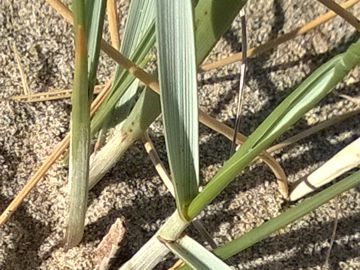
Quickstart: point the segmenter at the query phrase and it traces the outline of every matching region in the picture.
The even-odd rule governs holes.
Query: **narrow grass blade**
[[[202,61],[206,58],[211,49],[215,46],[217,42],[229,27],[234,19],[246,2],[246,0],[237,1],[227,0],[220,1],[216,0],[200,0],[196,6],[195,11],[195,21],[194,21],[196,32],[195,38],[196,54],[196,61],[197,65],[200,65]],[[105,105],[102,106],[92,120],[91,126],[92,134],[98,131],[102,124],[105,118],[107,118],[114,107],[134,79],[132,75],[125,71],[121,71],[123,75],[114,83],[114,89],[119,88],[115,91],[113,91]],[[153,24],[152,24],[130,58],[134,62],[143,67],[146,61],[142,61],[152,47],[155,41],[155,29]]]
[[[142,41],[146,35],[146,34],[152,26],[154,22],[155,14],[155,0],[133,0],[130,4],[129,11],[124,34],[123,42],[121,46],[121,52],[125,55],[131,55],[135,52],[137,47]]]
[[[314,210],[338,195],[360,184],[360,171],[358,171],[328,188],[308,199],[300,203],[296,206],[287,210],[287,211],[254,229],[242,236],[214,250],[214,253],[224,260],[242,251],[267,237],[278,230],[295,221]]]
[[[230,152],[230,156],[234,153],[236,146],[237,135],[240,125],[240,120],[242,108],[243,98],[244,89],[247,76],[246,77],[247,67],[247,39],[246,20],[245,7],[240,11],[241,27],[242,34],[241,37],[241,42],[242,60],[240,64],[240,81],[238,93],[237,108],[234,129],[234,134],[232,140],[231,148]]]
[[[138,63],[142,62],[145,63],[149,60],[146,57],[154,43],[153,38],[147,34],[150,33],[154,34],[153,24],[154,26],[155,10],[155,0],[133,0],[130,4],[128,17],[125,29],[123,42],[120,51],[127,56],[132,56],[136,52],[136,48],[145,40],[147,44],[146,49],[137,61]],[[130,111],[133,107],[136,100],[136,93],[138,92],[139,80],[134,80],[120,99],[113,110],[114,122],[120,123],[129,115]],[[118,78],[119,80],[123,74],[121,67],[118,66],[115,78],[114,86],[116,86]],[[113,92],[119,91],[119,87],[113,87]]]
[[[231,268],[225,263],[220,259],[204,247],[189,236],[186,235],[174,242],[165,242],[165,244],[171,251],[185,262],[194,269],[209,270],[219,270],[226,269],[230,270]]]
[[[80,0],[77,0],[73,2],[74,11],[75,51],[75,68],[74,83],[72,97],[72,106],[70,144],[69,183],[69,215],[65,238],[67,249],[76,245],[81,241],[84,229],[85,217],[87,205],[89,166],[90,126],[90,105],[95,81],[99,52],[105,8],[105,1],[96,1],[96,2]]]
[[[91,122],[91,132],[93,136],[101,127],[104,121],[110,114],[123,95],[134,81],[135,77],[125,70],[122,70],[118,78],[113,83],[112,89],[116,89],[116,91],[112,91],[108,96],[106,102],[100,107],[98,111],[93,118]],[[130,58],[133,62],[138,64],[140,67],[144,67],[148,60],[146,56],[152,47],[155,42],[155,34],[154,36],[155,28],[153,23],[145,34],[144,38],[139,44],[134,52]]]
[[[138,64],[143,63],[143,65],[147,62],[146,55],[148,54],[154,43],[154,30],[155,6],[154,0],[133,0],[130,4],[127,22],[125,28],[123,42],[120,50],[122,54],[128,57]],[[99,112],[112,118],[111,122],[120,123],[127,117],[135,102],[139,82],[137,79],[131,82],[130,86],[124,88],[122,83],[123,83],[126,72],[118,65],[116,72],[113,85],[107,100]],[[103,132],[106,133],[107,126],[106,122],[103,128]],[[138,47],[141,48],[141,54],[138,53]],[[109,115],[112,110],[113,114]]]
[[[69,176],[69,195],[70,199],[69,206],[69,216],[65,238],[67,248],[71,248],[79,243],[83,234],[87,200],[87,187],[89,167],[89,141],[90,143],[89,128],[90,119],[89,100],[88,61],[86,37],[85,0],[77,0],[73,2],[74,16],[75,46],[75,66],[74,83],[72,97],[71,132],[70,137],[70,153]]]
[[[243,6],[245,2],[237,2],[227,1],[225,7],[221,9],[215,9],[218,7],[213,1],[201,0],[196,7],[195,13],[198,17],[195,18],[197,29],[207,28],[211,32],[215,32],[221,36],[230,26],[231,22],[227,24],[221,24],[223,16],[234,16],[223,21],[225,22],[232,21]],[[121,129],[119,136],[126,134],[132,137],[132,141],[140,138],[142,134],[159,115],[161,111],[160,106],[160,99],[158,95],[154,93],[146,96],[144,100],[139,100],[135,106],[142,109],[133,109],[126,121]],[[96,161],[92,162],[92,166],[101,167],[96,163],[99,162],[105,166],[99,171],[94,168],[90,174],[91,182],[95,184],[101,179],[98,179],[118,161],[127,146],[123,145],[119,151],[112,151],[112,153],[117,155],[110,156],[108,152],[104,151],[98,151]],[[96,115],[92,122],[92,130],[96,131],[101,124],[111,106],[108,102],[109,107],[103,107],[104,110]],[[201,45],[201,55],[197,54],[197,64],[200,64],[206,57],[205,53],[209,50],[216,44],[217,40],[211,38],[207,46],[208,50],[205,50],[204,44]],[[203,117],[202,121],[213,128],[220,123],[213,119],[203,113],[199,115]],[[126,76],[122,84],[122,88],[124,92],[134,79],[132,75]],[[221,128],[215,130],[223,134],[228,134],[230,139],[232,135],[232,129],[221,124]],[[206,31],[196,32],[196,40],[202,40],[206,38]],[[116,103],[118,98],[116,96],[121,92],[117,91],[111,99]],[[133,121],[140,121],[140,126],[132,126]],[[109,144],[117,145],[114,137],[114,140],[110,140]],[[219,22],[218,26],[213,25],[213,20]],[[151,92],[150,88],[145,89]],[[212,14],[212,16],[207,16],[207,14]]]
[[[175,190],[175,196],[178,210],[183,216],[188,205],[198,192],[199,179],[198,128],[198,105],[195,50],[193,20],[193,10],[191,0],[179,0],[167,1],[157,0],[156,5],[156,27],[158,46],[158,62],[161,103],[164,123],[166,144],[169,162],[170,167]]]
[[[360,184],[360,171],[356,171],[352,175],[347,177],[339,182],[324,190],[310,198],[287,210],[278,216],[264,223],[258,227],[212,251],[213,253],[223,260],[227,259],[235,255],[259,242],[268,237],[273,233],[293,222],[308,214],[312,211],[319,207],[338,195]],[[187,265],[179,268],[180,270],[192,269]]]
[[[188,211],[188,217],[193,218],[217,196],[253,159],[265,149],[280,135],[284,132],[310,109],[331,91],[345,76],[350,70],[360,62],[360,39],[350,47],[347,51],[331,59],[316,70],[278,106],[272,112],[263,122],[251,135],[238,151],[230,158],[205,187],[203,191],[196,197],[190,205]]]
[[[102,36],[103,26],[105,14],[106,0],[85,0],[86,10],[86,27],[87,37],[88,59],[88,66],[89,88],[90,97],[92,100],[92,93],[95,85],[96,79],[96,75],[99,57],[100,49],[100,43]]]

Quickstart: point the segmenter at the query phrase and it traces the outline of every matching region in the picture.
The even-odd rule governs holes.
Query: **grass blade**
[[[122,54],[132,59],[135,63],[144,65],[149,60],[145,58],[154,44],[154,30],[155,6],[154,0],[133,0],[130,4],[127,22],[126,23],[123,42],[120,50]],[[138,88],[139,80],[131,80],[130,87],[128,84],[126,88],[123,87],[124,77],[127,73],[118,65],[115,76],[113,85],[108,98],[102,107],[100,112],[104,118],[105,115],[112,118],[111,122],[120,123],[127,117],[135,102],[136,95]],[[108,125],[104,122],[103,129],[103,133],[105,133]],[[93,134],[97,130],[96,125],[93,124],[94,128]],[[96,122],[98,118],[96,115],[94,122]],[[109,116],[109,115],[112,110],[113,115]],[[142,50],[140,54],[138,53],[139,49]]]
[[[278,216],[264,223],[258,227],[212,251],[213,253],[223,260],[227,259],[235,255],[259,242],[268,237],[273,233],[293,222],[308,214],[312,211],[319,207],[338,195],[360,184],[360,171],[357,171],[339,182],[331,186],[310,198],[287,210]],[[191,269],[189,266],[185,265],[178,269],[185,270]]]
[[[88,71],[86,35],[85,1],[81,0],[77,0],[73,2],[74,16],[75,48],[75,66],[74,83],[72,97],[71,132],[70,137],[70,153],[69,176],[69,195],[70,199],[69,206],[69,216],[65,238],[67,248],[71,248],[80,242],[83,234],[87,200],[87,189],[89,149],[89,143],[90,139],[89,134],[90,112],[88,104],[90,99],[88,88]]]
[[[133,0],[130,4],[128,17],[125,29],[124,38],[121,48],[122,55],[129,56],[133,55],[139,45],[145,40],[148,45],[142,53],[141,57],[137,60],[138,63],[142,62],[145,63],[149,60],[146,57],[153,45],[154,41],[151,36],[148,36],[148,32],[154,35],[154,29],[153,29],[155,14],[155,5],[154,0]],[[126,91],[121,97],[114,108],[112,117],[115,123],[121,123],[129,114],[135,103],[137,95],[139,82],[136,78],[126,90]],[[116,86],[118,80],[124,75],[122,68],[118,65],[116,73],[114,86]],[[119,86],[117,87],[113,87],[112,92],[122,91]]]
[[[246,20],[245,7],[240,11],[241,27],[241,31],[242,33],[241,38],[241,42],[242,60],[240,64],[240,81],[238,93],[237,107],[235,121],[234,129],[234,133],[231,146],[230,154],[231,156],[234,152],[237,144],[236,143],[237,135],[240,125],[240,120],[242,108],[244,88],[245,86],[247,67],[247,39]]]
[[[111,138],[109,142],[94,156],[91,161],[89,183],[90,190],[113,166],[116,161],[113,157],[119,157],[128,149],[137,138],[141,137],[148,127],[160,113],[160,102],[157,94],[154,92],[146,88],[141,94],[138,101],[135,105],[134,108],[129,116],[122,126],[120,134]]]
[[[197,62],[198,66],[206,57],[214,46],[231,24],[236,16],[238,15],[239,11],[245,4],[248,0],[239,0],[235,1],[231,0],[224,0],[220,1],[216,0],[200,0],[196,6],[195,11],[196,46]],[[197,18],[203,18],[200,20]]]
[[[193,19],[193,10],[191,0],[181,0],[165,1],[157,0],[156,5],[156,27],[158,46],[158,62],[161,103],[164,123],[166,144],[170,168],[174,184],[177,207],[178,211],[186,218],[185,213],[188,205],[198,192],[199,178],[198,121],[197,83],[196,72],[196,64]]]
[[[254,229],[242,236],[214,250],[214,253],[224,260],[242,251],[267,237],[278,230],[295,221],[314,210],[338,195],[360,184],[360,171],[358,171],[328,188],[308,199],[300,203],[296,206],[287,210],[287,211]]]
[[[102,31],[103,22],[105,7],[104,1],[97,1],[93,2],[81,0],[76,0],[73,5],[74,9],[75,52],[75,71],[72,98],[71,130],[70,139],[69,188],[69,215],[65,238],[66,247],[70,248],[78,244],[81,240],[83,235],[87,202],[89,167],[90,125],[90,105],[95,81],[99,52],[99,47]]]
[[[121,48],[121,52],[125,55],[131,55],[135,52],[137,47],[142,41],[146,35],[146,34],[152,26],[154,22],[155,14],[155,4],[154,0],[133,0],[130,4],[128,17],[125,29],[125,32]]]
[[[230,270],[231,268],[225,263],[220,259],[189,236],[186,235],[174,242],[165,242],[165,245],[175,254],[179,257],[190,266],[194,269],[209,270],[217,270],[222,269],[226,270],[226,269]]]
[[[109,93],[106,103],[103,104],[93,118],[91,122],[91,132],[93,136],[99,129],[102,125],[104,121],[108,117],[127,89],[128,89],[135,79],[127,70],[122,70],[117,80],[113,84],[112,88],[117,90]],[[136,63],[141,67],[145,66],[147,60],[145,57],[153,46],[155,42],[155,36],[154,34],[155,28],[153,23],[145,34],[144,38],[139,44],[136,49],[130,57],[134,63]]]
[[[198,66],[206,57],[210,51],[216,44],[220,38],[229,27],[241,8],[246,2],[246,0],[237,1],[227,0],[220,1],[214,0],[200,0],[196,6],[195,11],[195,21],[194,21],[196,32],[195,38],[196,56],[196,62]],[[103,122],[112,110],[134,79],[135,78],[126,71],[122,71],[122,75],[114,84],[114,89],[119,88],[110,94],[105,106],[103,104],[92,120],[91,126],[92,134],[98,131]],[[134,52],[129,58],[141,67],[145,64],[142,60],[152,47],[155,42],[155,29],[153,24],[148,29],[146,33]],[[151,1],[142,0],[147,3]]]
[[[350,70],[360,62],[360,39],[345,52],[333,58],[316,70],[275,109],[251,135],[238,151],[230,158],[205,187],[203,191],[196,197],[190,205],[188,211],[188,217],[193,218],[217,196],[236,176],[243,169],[260,153],[265,149],[280,135],[284,132],[301,117],[305,113],[317,103],[333,89],[337,83],[341,81]]]
[[[105,14],[106,0],[85,0],[86,10],[86,27],[87,37],[88,59],[88,67],[89,87],[89,91],[91,99],[92,99],[93,90],[95,85],[97,68],[98,64],[100,49],[100,43],[102,35]]]

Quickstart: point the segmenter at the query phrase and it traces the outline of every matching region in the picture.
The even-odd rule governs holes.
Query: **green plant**
[[[359,171],[246,234],[210,252],[183,232],[204,208],[210,204],[242,170],[266,151],[276,139],[333,89],[351,69],[360,63],[360,39],[343,53],[331,59],[316,70],[303,82],[280,104],[272,112],[231,157],[204,188],[199,192],[198,118],[210,127],[210,119],[198,109],[196,75],[197,69],[212,48],[227,29],[246,1],[186,0],[160,1],[132,0],[123,44],[119,52],[101,40],[105,1],[74,1],[74,24],[76,45],[75,76],[72,102],[73,106],[70,146],[70,217],[66,235],[68,247],[76,245],[81,239],[84,227],[88,189],[92,188],[134,142],[142,137],[150,125],[161,113],[164,121],[166,143],[177,209],[162,227],[122,269],[152,269],[170,250],[193,268],[200,269],[225,269],[230,268],[220,259],[227,259],[323,204],[335,196],[360,183]],[[90,105],[99,53],[100,43],[105,51],[119,63],[110,92],[90,123]],[[114,137],[90,158],[89,149],[90,136],[103,129],[105,134],[109,120],[116,121],[119,126]],[[148,55],[157,39],[159,84],[155,75],[151,75],[142,70],[149,60]],[[116,106],[120,107],[120,115],[114,116]],[[140,86],[141,80],[146,87]],[[143,7],[143,13],[138,12]]]
[[[86,2],[82,0],[78,0],[73,2],[74,14],[75,50],[75,70],[72,100],[70,147],[69,174],[69,193],[70,197],[69,210],[69,219],[66,234],[66,247],[72,247],[78,244],[81,240],[83,234],[87,202],[90,148],[90,106],[93,95],[93,90],[95,85],[96,73],[100,49],[100,42],[104,20],[105,6],[105,1]]]

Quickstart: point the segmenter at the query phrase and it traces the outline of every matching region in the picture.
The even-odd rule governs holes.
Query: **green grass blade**
[[[125,55],[141,66],[147,62],[146,56],[147,56],[154,43],[154,29],[155,7],[154,0],[133,0],[130,4],[127,22],[125,27],[124,36],[120,51]],[[112,118],[111,122],[119,123],[128,116],[129,113],[134,104],[139,82],[138,80],[132,80],[131,85],[125,88],[122,83],[127,72],[118,65],[113,84],[107,99],[100,108],[100,112],[95,116],[94,123],[94,129],[93,133],[97,131],[97,124],[95,124],[101,115],[103,118],[110,117]],[[106,130],[106,124],[102,128]],[[113,111],[112,115],[109,114]]]
[[[133,0],[130,4],[127,22],[126,24],[123,41],[121,45],[121,52],[125,55],[129,56],[133,54],[138,46],[142,41],[146,35],[146,34],[152,26],[154,22],[155,14],[155,0]]]
[[[173,242],[165,242],[165,244],[171,251],[185,262],[194,269],[209,270],[230,270],[231,268],[224,262],[204,247],[189,236],[185,235],[178,240]]]
[[[196,60],[197,65],[201,64],[207,56],[209,52],[216,44],[225,31],[230,28],[232,22],[246,2],[246,0],[235,1],[231,0],[225,0],[221,1],[215,0],[200,0],[196,6],[195,11],[195,34]],[[92,135],[98,131],[104,121],[109,115],[112,110],[134,79],[132,75],[125,71],[122,71],[122,75],[114,84],[114,88],[119,88],[110,94],[107,102],[103,104],[93,118],[91,124],[91,129]],[[155,29],[153,23],[137,47],[130,59],[141,67],[145,65],[146,62],[141,61],[148,53],[155,41]]]
[[[160,113],[160,101],[156,93],[146,88],[141,94],[132,111],[127,119],[124,123],[121,129],[121,133],[111,139],[99,152],[92,160],[89,181],[89,187],[92,188],[104,175],[107,171],[111,169],[116,161],[114,158],[122,155],[132,143],[144,133],[153,121]]]
[[[88,68],[89,86],[90,96],[92,99],[92,94],[96,79],[96,75],[99,57],[100,49],[100,42],[102,35],[103,26],[105,13],[106,0],[99,0],[95,1],[93,0],[89,0],[85,2],[86,8],[86,22],[88,57]]]
[[[266,238],[276,231],[297,220],[324,204],[336,196],[360,184],[360,171],[358,171],[308,199],[305,200],[296,206],[289,209],[285,212],[254,229],[242,236],[214,250],[214,253],[223,259],[226,259],[237,254],[242,251],[260,241]]]
[[[128,72],[123,70],[120,74],[121,74],[114,82],[112,88],[117,90],[110,93],[106,101],[102,104],[93,118],[91,122],[91,130],[92,136],[98,131],[105,119],[109,116],[113,109],[119,101],[122,96],[135,79],[135,77]],[[146,56],[152,47],[155,42],[155,34],[154,36],[155,28],[153,23],[146,33],[144,38],[139,44],[134,52],[130,58],[133,62],[137,64],[141,67],[144,67],[148,60]]]
[[[188,205],[198,192],[199,178],[198,123],[198,108],[195,47],[194,38],[193,19],[193,10],[191,0],[179,0],[167,1],[157,0],[156,5],[156,27],[158,46],[158,60],[159,80],[161,91],[161,104],[164,123],[166,144],[170,168],[174,185],[177,207],[180,213],[184,215]]]
[[[229,258],[235,255],[259,242],[268,237],[273,233],[293,222],[308,214],[312,211],[324,204],[336,196],[360,184],[360,171],[358,171],[315,195],[310,198],[287,210],[278,216],[264,223],[258,227],[212,251],[219,257],[224,260]],[[191,269],[188,265],[178,268],[182,270]]]
[[[111,124],[119,126],[119,124],[122,124],[124,120],[128,117],[131,110],[134,106],[136,101],[139,96],[140,89],[139,84],[139,80],[134,80],[127,89],[115,106],[112,112],[111,118]]]
[[[240,9],[244,6],[247,0],[221,0],[223,1],[215,0],[200,0],[196,6],[195,11],[195,16],[196,44],[197,64],[200,65],[220,38],[231,25],[234,19],[239,13]]]
[[[148,46],[147,46],[145,50],[143,48],[141,57],[135,57],[140,61],[144,61],[144,65],[148,60],[146,57],[155,41],[147,33],[154,33],[155,6],[154,0],[135,0],[130,3],[129,11],[124,34],[124,39],[121,45],[121,53],[127,56],[133,55],[138,45],[145,39]],[[135,79],[130,85],[117,103],[113,110],[112,119],[112,123],[121,123],[129,114],[135,103],[137,95],[139,83],[139,80]],[[114,86],[117,86],[116,81],[123,76],[122,69],[118,65],[115,77],[115,82]],[[110,95],[114,92],[121,91],[121,86],[111,88]]]
[[[89,170],[90,123],[90,106],[95,79],[99,53],[99,45],[100,39],[97,35],[101,37],[103,22],[104,14],[98,14],[105,11],[105,6],[104,1],[96,1],[96,4],[91,4],[90,1],[78,0],[73,2],[74,12],[75,52],[75,69],[72,102],[70,146],[69,173],[69,215],[65,238],[66,247],[70,248],[78,244],[81,240],[83,235],[87,202]],[[99,11],[92,11],[91,9],[99,8]],[[91,5],[90,9],[86,6],[86,4]],[[91,19],[87,18],[88,15]]]
[[[345,76],[353,67],[360,63],[360,39],[345,52],[333,58],[319,68],[314,72],[280,104],[248,138],[248,139],[240,148],[224,165],[217,173],[211,181],[206,185],[204,189],[193,201],[190,205],[188,211],[188,217],[193,218],[217,196],[252,160],[264,150],[279,136],[284,132],[310,109],[332,90]]]
[[[69,192],[70,196],[69,209],[69,218],[65,236],[66,246],[70,248],[78,244],[81,239],[83,234],[87,200],[87,190],[89,155],[89,120],[90,113],[88,83],[88,66],[86,37],[85,0],[77,0],[73,2],[74,18],[75,46],[75,69],[72,99],[71,128],[70,145],[69,184],[70,189]]]
[[[160,99],[158,94],[153,93],[152,95],[145,95],[143,100],[138,100],[134,108],[129,115],[121,129],[121,133],[131,136],[133,141],[139,139],[149,126],[159,115],[161,111],[160,104]],[[217,6],[213,5],[213,1],[201,0],[196,7],[195,12],[197,24],[200,27],[208,28],[210,32],[215,27],[212,23],[212,18],[221,22],[219,18],[229,15],[232,21],[245,2],[235,1],[230,3],[226,3],[227,10],[220,9],[223,13],[216,9],[211,9]],[[99,151],[97,154],[102,163],[105,167],[98,166],[95,160],[92,164],[92,167],[101,167],[101,170],[92,170],[91,175],[92,182],[95,184],[103,174],[111,168],[112,168],[122,155],[128,146],[126,144],[119,146],[123,149],[117,150],[115,155],[110,155],[106,152]],[[92,131],[96,131],[100,127],[111,108],[112,104],[116,104],[121,92],[115,92],[108,105],[95,115],[91,124]],[[130,85],[135,78],[131,75],[124,73],[124,79],[121,84],[123,91],[125,91]],[[197,64],[199,65],[206,57],[204,52],[207,50],[202,50],[201,58],[197,53]],[[222,34],[230,27],[231,23],[227,24],[224,23],[222,26],[217,26],[218,31],[221,28]],[[206,47],[210,50],[216,44],[217,40],[210,40]],[[206,32],[197,33],[196,31],[196,40],[202,40]],[[208,14],[212,14],[212,17],[203,14],[205,13],[196,12],[197,8],[207,11]],[[140,124],[135,126],[132,123],[140,120]],[[143,50],[139,50],[137,54],[141,54]],[[149,37],[154,32],[149,31]],[[147,88],[147,91],[153,91]],[[226,21],[230,21],[229,19],[223,20]]]

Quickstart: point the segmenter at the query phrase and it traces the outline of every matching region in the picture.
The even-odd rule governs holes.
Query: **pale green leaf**
[[[197,27],[206,28],[210,31],[216,31],[218,35],[220,30],[222,34],[230,27],[230,23],[222,23],[223,21],[219,19],[230,15],[232,19],[224,19],[224,22],[232,21],[245,2],[230,1],[226,0],[222,9],[216,9],[217,6],[213,4],[214,0],[201,0],[196,7],[195,12]],[[134,108],[140,108],[142,109],[132,110],[129,116],[126,120],[122,128],[122,132],[128,134],[133,137],[133,140],[139,139],[142,134],[149,126],[160,114],[160,99],[158,95],[154,93],[151,95],[145,95],[145,100],[138,100]],[[101,110],[95,115],[91,124],[92,134],[97,131],[112,108],[112,104],[116,104],[118,97],[122,95],[122,91],[126,90],[134,80],[134,76],[130,75],[126,72],[121,83],[121,88],[113,94],[107,106],[103,106]],[[106,164],[106,168],[101,168],[100,172],[95,170],[93,172],[94,183],[98,181],[98,177],[115,165],[125,150],[121,151],[117,151],[117,155],[111,156],[101,151],[96,155],[102,155],[102,164]],[[197,54],[197,62],[198,66],[206,57],[204,53],[206,50],[202,50],[202,55]],[[196,32],[196,40],[203,40],[207,33],[203,31],[201,32]],[[216,44],[217,40],[213,39],[209,39],[207,45],[207,50],[209,50]],[[146,40],[151,37],[155,39],[154,31],[149,31],[147,36],[143,39]],[[136,55],[139,55],[138,60],[145,50],[138,49]],[[136,120],[140,120],[140,125],[135,127],[131,124]],[[217,26],[213,25],[212,20],[219,22]],[[196,11],[199,10],[206,10],[206,13]],[[96,167],[100,167],[95,164],[92,164]],[[212,16],[207,16],[207,14],[212,14]],[[153,90],[147,89],[148,92]],[[148,44],[146,41],[144,44]],[[202,46],[205,46],[205,42]],[[141,48],[140,44],[138,48]]]
[[[117,90],[109,93],[107,100],[102,104],[93,118],[91,122],[91,130],[92,136],[98,131],[105,119],[109,116],[113,109],[116,105],[121,97],[134,81],[136,78],[127,71],[122,71],[120,76],[113,84],[112,88]],[[145,58],[149,51],[153,46],[155,39],[154,30],[154,25],[152,25],[146,34],[143,40],[138,46],[130,59],[135,63],[142,67],[146,64],[148,59]]]
[[[230,158],[205,187],[203,191],[195,198],[189,207],[188,217],[193,218],[221,192],[251,161],[263,151],[279,136],[284,132],[333,89],[345,76],[353,67],[360,63],[360,39],[355,44],[351,45],[347,51],[333,58],[324,64],[315,71],[303,82],[280,104],[273,111],[249,137],[236,153]]]
[[[166,246],[175,254],[190,266],[194,269],[209,270],[230,270],[231,268],[224,262],[215,255],[208,250],[189,236],[185,235],[176,241],[172,242],[165,242]]]
[[[147,61],[146,57],[153,46],[154,42],[154,28],[155,6],[154,0],[133,0],[130,4],[128,16],[125,28],[124,35],[120,50],[122,54],[128,57],[137,64],[143,67]],[[128,73],[118,66],[115,75],[113,84],[108,97],[100,108],[94,119],[92,127],[92,133],[96,132],[100,124],[97,122],[100,117],[103,119],[108,116],[111,111],[113,111],[111,123],[119,123],[127,117],[135,102],[139,82],[138,80],[124,81]],[[103,129],[107,129],[105,125]]]
[[[195,10],[196,53],[197,59],[197,65],[200,65],[210,51],[216,44],[219,39],[231,25],[231,24],[235,17],[246,2],[246,0],[239,1],[227,0],[220,1],[216,0],[200,0],[197,4]],[[127,72],[123,71],[121,78],[116,80],[113,87],[118,90],[111,92],[106,103],[102,104],[92,120],[91,125],[91,131],[93,135],[98,131],[104,121],[108,116],[121,97],[133,81],[134,77]],[[155,41],[155,30],[153,24],[149,29],[146,34],[137,47],[136,52],[129,58],[134,62],[143,67],[147,61],[145,58]]]
[[[125,29],[124,36],[121,46],[121,53],[127,56],[131,56],[135,52],[137,47],[141,42],[144,38],[149,30],[152,26],[154,22],[155,14],[155,4],[154,0],[132,0],[130,3],[129,11]]]
[[[155,13],[155,4],[154,0],[133,0],[130,4],[127,22],[124,33],[124,38],[120,50],[124,56],[132,56],[138,46],[146,36],[148,32],[152,29],[154,23]],[[120,99],[116,106],[116,112],[115,117],[119,117],[117,124],[127,117],[134,104],[137,91],[138,91],[139,80],[136,79],[126,91]],[[149,46],[147,51],[143,51],[142,57],[137,60],[142,62],[152,46]],[[121,75],[121,67],[118,66],[115,78],[115,82]],[[149,45],[154,43],[152,39],[148,39]],[[118,91],[115,87],[112,91]]]
[[[174,184],[177,207],[180,213],[184,214],[188,205],[198,192],[199,178],[198,129],[198,105],[197,88],[196,65],[193,20],[193,12],[191,0],[181,0],[167,1],[157,0],[156,5],[156,29],[158,45],[158,62],[161,102],[165,131],[166,145],[171,173]]]
[[[96,80],[96,73],[98,64],[100,49],[100,43],[102,35],[105,14],[106,0],[88,0],[85,2],[86,14],[86,24],[87,38],[88,60],[89,87],[90,97],[92,97],[93,88],[95,84]]]
[[[360,184],[360,170],[351,175],[308,199],[305,200],[294,207],[292,207],[276,217],[269,220],[258,227],[231,241],[224,244],[224,245],[217,248],[213,251],[218,257],[225,260],[235,255],[259,242],[284,227],[308,214],[312,211],[324,204],[336,196]],[[188,265],[178,268],[182,270],[191,269]]]
[[[105,0],[97,1],[92,1],[76,0],[73,5],[74,9],[75,54],[75,69],[72,98],[72,103],[71,122],[69,172],[69,215],[66,233],[66,246],[70,248],[76,245],[81,241],[83,234],[87,204],[89,165],[90,127],[90,106],[95,79],[99,54],[99,45],[102,33],[103,23],[105,8]]]
[[[214,250],[214,253],[223,259],[226,259],[236,254],[262,240],[278,230],[295,221],[314,210],[338,195],[360,184],[360,170],[351,175],[308,199],[289,209],[285,212],[254,229],[240,237]]]

